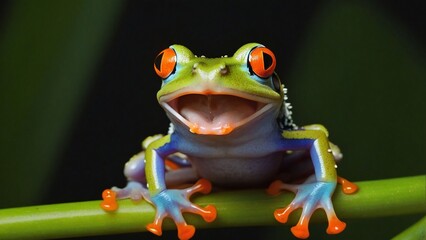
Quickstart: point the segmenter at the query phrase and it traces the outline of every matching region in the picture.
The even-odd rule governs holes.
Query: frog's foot
[[[308,227],[310,218],[316,209],[323,208],[326,213],[328,220],[327,234],[337,234],[341,232],[345,229],[346,224],[338,219],[334,211],[331,200],[331,196],[337,183],[329,182],[316,182],[298,185],[285,184],[280,181],[275,181],[270,186],[267,191],[270,194],[276,195],[282,190],[288,190],[296,193],[295,198],[287,207],[275,210],[274,215],[277,221],[282,223],[286,223],[291,212],[299,208],[303,208],[301,216],[297,225],[291,228],[292,233],[297,237],[304,239],[309,237],[309,232]]]
[[[154,221],[146,226],[147,230],[159,236],[162,236],[162,223],[164,218],[168,217],[172,218],[176,225],[178,230],[178,236],[180,240],[189,239],[195,234],[195,227],[191,225],[188,225],[182,215],[182,212],[188,212],[198,214],[207,222],[211,222],[215,220],[216,216],[216,208],[211,205],[202,208],[190,202],[189,198],[196,192],[200,192],[206,194],[211,191],[211,186],[210,182],[204,179],[201,179],[190,188],[182,189],[166,189],[152,197],[152,202],[156,209],[156,215]]]
[[[104,210],[109,211],[114,211],[118,209],[117,199],[122,199],[129,198],[135,201],[141,200],[142,198],[149,202],[151,201],[149,195],[148,190],[140,183],[135,181],[131,181],[127,183],[126,187],[121,189],[116,187],[109,189],[104,190],[102,194],[103,200],[100,205]]]

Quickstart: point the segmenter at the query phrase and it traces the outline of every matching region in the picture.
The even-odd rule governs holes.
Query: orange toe
[[[295,237],[302,239],[305,239],[309,237],[309,232],[308,227],[304,225],[299,225],[299,224],[291,228],[291,231]]]
[[[196,187],[199,187],[199,192],[204,193],[202,194],[207,194],[211,192],[212,188],[211,182],[206,179],[201,179],[197,181],[195,185],[200,185]]]
[[[151,224],[147,224],[146,229],[152,233],[158,236],[161,236],[162,235],[162,231],[161,226],[158,226],[160,225],[153,223],[149,223]]]
[[[269,186],[266,191],[268,193],[266,194],[272,195],[276,195],[280,192],[282,183],[280,180],[275,180],[277,181],[272,182]]]
[[[178,224],[180,225],[177,225],[178,231],[178,236],[180,240],[187,240],[191,238],[192,238],[195,233],[195,227],[191,225],[182,224]]]
[[[217,212],[216,208],[212,205],[207,205],[204,209],[206,212],[200,214],[206,222],[212,222],[216,219],[217,213]]]
[[[337,180],[342,186],[342,191],[346,194],[352,194],[358,191],[358,186],[355,184],[344,178],[340,177],[338,177]]]
[[[116,201],[116,193],[113,191],[109,189],[107,189],[103,191],[102,196],[103,200],[100,205],[102,209],[103,209],[106,211],[115,211],[118,207],[118,205]]]
[[[292,211],[293,210],[289,207],[285,208],[275,209],[274,214],[276,220],[281,223],[286,223],[290,214]]]
[[[337,218],[331,218],[329,221],[329,225],[326,232],[329,234],[337,234],[341,232],[345,229],[346,225],[347,224],[341,221]]]

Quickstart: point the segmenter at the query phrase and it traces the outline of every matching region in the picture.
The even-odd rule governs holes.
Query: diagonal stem
[[[391,239],[394,240],[411,240],[426,239],[426,216],[425,216],[422,218],[417,222],[393,238]]]

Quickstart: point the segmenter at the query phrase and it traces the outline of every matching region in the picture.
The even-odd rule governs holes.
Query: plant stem
[[[38,239],[85,236],[101,235],[145,231],[144,226],[153,220],[155,212],[153,207],[144,201],[135,203],[129,200],[119,200],[120,207],[115,213],[106,213],[99,207],[100,201],[93,201],[70,203],[13,208],[0,210],[0,239]],[[336,211],[341,218],[360,218],[390,216],[419,213],[426,213],[426,175],[373,181],[357,182],[360,189],[355,195],[345,195],[337,188],[333,201]],[[220,227],[273,225],[278,224],[272,214],[275,209],[286,206],[293,199],[293,194],[284,193],[277,196],[268,196],[261,190],[236,190],[232,191],[218,191],[209,195],[195,197],[193,201],[203,206],[214,203],[218,212],[218,217],[215,222],[207,224],[198,216],[186,215],[188,222],[199,227]],[[324,214],[320,210],[321,214],[315,214],[314,220],[325,220]],[[164,229],[174,228],[170,221],[165,221]],[[289,222],[294,223],[298,214],[293,214]]]
[[[392,240],[411,240],[426,239],[426,216],[422,218],[417,222],[393,238]]]

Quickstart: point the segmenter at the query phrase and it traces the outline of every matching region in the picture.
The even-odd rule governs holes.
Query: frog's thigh
[[[145,171],[145,154],[143,151],[133,156],[125,165],[124,169],[124,173],[128,181],[135,181],[139,182],[144,183],[146,182]]]
[[[192,183],[196,182],[199,178],[197,175],[196,171],[191,167],[185,167],[187,168],[182,168],[174,170],[168,171],[165,176],[166,180],[166,185],[169,187],[175,187],[183,185],[183,184]]]

